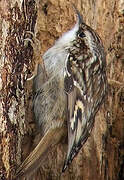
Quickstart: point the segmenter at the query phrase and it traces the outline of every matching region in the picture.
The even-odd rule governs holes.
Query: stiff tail
[[[45,160],[46,156],[47,158],[47,153],[51,146],[53,146],[57,144],[63,136],[64,133],[65,135],[66,129],[63,125],[62,127],[57,127],[53,129],[51,128],[45,135],[41,140],[34,150],[31,153],[24,161],[17,170],[16,176],[16,180],[17,179],[21,177],[30,177],[40,166]]]

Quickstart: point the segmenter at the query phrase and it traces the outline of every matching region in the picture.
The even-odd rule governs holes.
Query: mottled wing
[[[102,103],[104,97],[106,93],[106,87],[105,62],[104,51],[102,47],[96,50],[100,53],[90,53],[90,51],[88,47],[83,47],[83,42],[82,45],[82,49],[77,49],[77,53],[73,53],[74,50],[71,51],[66,61],[65,70],[65,91],[67,95],[67,107],[68,115],[67,119],[68,123],[68,151],[66,160],[63,168],[63,172],[66,168],[71,162],[87,139],[90,134],[91,131],[94,123],[94,119],[95,115],[99,108]]]

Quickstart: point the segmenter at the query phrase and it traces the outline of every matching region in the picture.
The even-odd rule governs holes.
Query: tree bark
[[[41,52],[42,56],[46,50],[54,44],[55,40],[74,25],[75,18],[74,17],[74,11],[72,7],[73,2],[77,8],[83,16],[84,21],[94,29],[97,31],[103,41],[107,56],[107,74],[109,86],[108,87],[108,95],[104,104],[101,109],[97,114],[95,121],[94,127],[90,137],[70,166],[65,173],[62,174],[61,171],[66,154],[67,150],[67,142],[61,142],[57,147],[53,147],[49,153],[47,160],[42,166],[33,179],[46,179],[59,180],[57,179],[66,180],[72,179],[81,180],[120,180],[124,179],[124,171],[123,173],[124,165],[124,122],[123,124],[124,116],[124,78],[123,80],[124,72],[124,3],[120,0],[87,0],[69,0],[68,2],[65,0],[47,0],[49,1],[43,0],[39,2],[38,11],[37,27],[39,34],[39,39],[42,47]]]
[[[74,179],[79,180],[120,180],[124,179],[124,122],[123,124],[124,116],[124,40],[124,4],[122,0],[87,0],[44,0],[36,2],[38,10],[37,15],[37,28],[35,31],[39,40],[41,47],[40,51],[41,55],[50,47],[54,44],[55,40],[74,25],[74,11],[72,7],[73,2],[83,16],[84,21],[94,29],[97,31],[103,41],[107,56],[107,63],[108,91],[108,95],[104,104],[96,115],[94,127],[90,136],[87,141],[65,173],[61,173],[61,171],[67,150],[67,142],[64,140],[55,147],[53,147],[47,156],[47,160],[34,175],[32,179],[42,180],[40,179],[46,180],[50,179],[55,180],[70,180]],[[0,74],[0,88],[1,92],[0,115],[0,134],[1,138],[0,177],[2,179],[12,179],[17,164],[20,165],[21,153],[20,147],[22,150],[22,159],[25,159],[32,149],[37,143],[37,137],[33,139],[35,128],[35,124],[33,121],[31,109],[31,94],[32,82],[26,82],[27,75],[29,71],[33,71],[33,64],[42,61],[40,60],[37,48],[35,51],[35,58],[32,63],[33,53],[33,49],[31,43],[25,44],[24,39],[32,37],[30,32],[25,38],[26,31],[30,31],[34,33],[34,29],[36,18],[36,10],[35,1],[31,0],[23,1],[10,1],[0,1],[0,7],[1,23],[0,32],[2,33],[1,40]],[[22,143],[22,136],[25,134],[24,138]]]
[[[32,64],[33,53],[33,49],[30,42],[25,41],[26,38],[31,38],[29,31],[33,33],[35,27],[37,10],[36,12],[36,2],[33,0],[14,0],[16,1],[10,0],[6,1],[2,0],[0,2],[0,49],[1,47],[0,54],[0,153],[1,151],[0,158],[0,179],[8,180],[12,180],[15,173],[16,166],[20,163],[21,157],[21,141],[25,131],[25,84],[27,77],[31,70]]]

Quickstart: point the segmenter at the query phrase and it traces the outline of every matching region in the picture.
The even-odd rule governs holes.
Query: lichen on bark
[[[46,161],[34,176],[34,179],[40,180],[40,179],[67,180],[71,179],[100,180],[120,180],[124,179],[124,125],[123,121],[124,117],[124,79],[123,81],[124,70],[124,5],[122,0],[87,0],[43,0],[41,1],[37,1],[38,8],[37,21],[37,37],[39,40],[41,47],[41,56],[50,47],[53,45],[56,39],[73,26],[74,22],[74,12],[71,5],[73,2],[82,15],[85,22],[97,31],[103,41],[107,56],[107,73],[109,86],[108,89],[108,96],[105,103],[97,115],[91,136],[81,150],[77,157],[73,161],[71,165],[65,173],[61,175],[61,170],[67,150],[67,142],[61,142],[55,147],[51,148]],[[34,0],[29,0],[25,1],[17,0],[14,1],[10,0],[6,1],[2,0],[0,2],[0,34],[0,46],[1,50],[0,59],[0,119],[0,148],[1,152],[0,165],[0,179],[11,179],[14,172],[14,167],[20,163],[21,149],[21,138],[24,133],[26,124],[32,117],[31,114],[31,106],[29,100],[26,100],[25,95],[25,84],[27,76],[29,70],[32,71],[32,63],[33,49],[30,43],[25,44],[24,38],[33,38],[31,34],[25,32],[30,31],[34,33],[34,28],[36,20],[36,6]],[[32,147],[36,145],[36,138],[32,144],[32,136],[27,135],[24,139],[22,148],[24,159],[31,150],[30,146]],[[31,83],[29,81],[26,91],[29,91],[31,87]],[[27,101],[26,110],[29,114],[25,114],[25,101]],[[40,60],[37,59],[35,63],[36,63]]]
[[[34,32],[37,11],[36,10],[36,4],[34,0],[21,1],[21,0],[14,1],[8,0],[10,1],[0,1],[0,7],[1,13],[0,11],[1,33],[1,42],[0,71],[0,79],[1,83],[0,92],[0,135],[1,142],[0,143],[1,147],[0,166],[0,179],[9,179],[9,180],[13,179],[13,175],[15,174],[15,169],[17,164],[20,160],[21,150],[21,139],[25,129],[25,83],[31,67],[33,54],[33,49],[30,43],[25,46],[25,40],[28,31]]]

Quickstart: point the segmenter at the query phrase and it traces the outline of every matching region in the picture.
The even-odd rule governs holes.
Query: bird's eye
[[[86,37],[84,33],[85,32],[82,32],[78,34],[78,37],[82,38]]]

